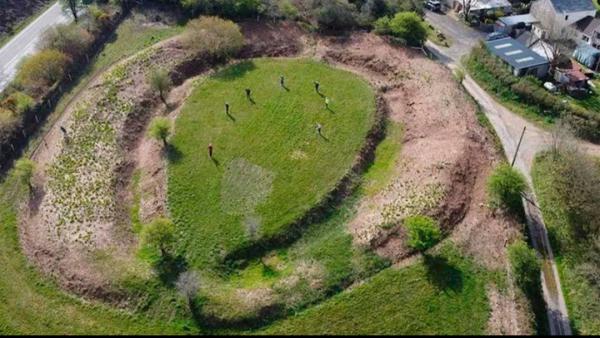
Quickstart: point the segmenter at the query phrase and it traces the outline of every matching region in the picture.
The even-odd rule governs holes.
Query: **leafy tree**
[[[429,217],[420,215],[405,218],[404,225],[408,232],[408,245],[415,250],[423,252],[437,243],[441,238],[441,231],[437,222]]]
[[[82,0],[60,0],[60,2],[65,10],[69,10],[73,16],[76,23],[78,22],[78,11],[83,5]]]
[[[152,89],[158,92],[160,98],[162,102],[166,104],[166,100],[164,96],[165,92],[168,91],[172,84],[171,80],[167,71],[163,69],[156,69],[150,72],[148,80]]]
[[[14,173],[18,178],[22,184],[27,185],[31,192],[33,189],[32,185],[31,180],[34,174],[35,168],[35,163],[34,161],[24,158],[16,161],[14,169]]]
[[[16,114],[13,111],[3,107],[0,107],[0,145],[1,145],[9,141],[16,130],[17,131],[19,129],[22,123],[22,119]]]
[[[408,44],[414,46],[421,46],[427,37],[427,31],[422,19],[414,12],[399,12],[389,21],[389,27],[392,35],[403,40]]]
[[[345,0],[325,0],[320,8],[317,9],[317,22],[322,29],[331,30],[340,30],[354,27],[356,24],[356,8]]]
[[[244,38],[240,30],[238,25],[228,20],[221,19],[217,17],[203,17],[192,20],[187,24],[184,42],[188,48],[194,50],[199,54],[206,54],[213,57],[220,58],[228,58],[237,54],[243,46],[244,42]]]
[[[40,49],[52,49],[60,51],[74,59],[80,57],[90,46],[93,41],[92,35],[84,29],[74,24],[60,24],[47,30],[42,37],[40,45]]]
[[[488,180],[488,192],[491,202],[494,207],[504,207],[513,212],[519,214],[522,210],[522,194],[526,189],[527,186],[524,177],[516,170],[507,164],[502,164],[496,168]]]
[[[508,251],[512,272],[516,282],[524,291],[531,292],[535,290],[539,287],[540,279],[541,264],[534,249],[530,248],[524,241],[519,240],[509,246]]]
[[[376,34],[385,35],[391,34],[390,23],[390,18],[386,16],[385,16],[378,19],[374,22],[374,31]]]
[[[154,138],[160,141],[162,141],[165,147],[168,145],[167,140],[171,133],[171,122],[168,118],[164,117],[155,117],[152,121],[149,127],[148,133],[150,137]]]
[[[19,69],[16,78],[17,82],[25,89],[29,95],[36,96],[42,93],[44,89],[53,85],[58,81],[62,79],[70,60],[65,54],[57,50],[50,49],[48,50],[43,50],[25,59]]]
[[[163,258],[167,256],[173,248],[175,241],[175,226],[173,222],[166,218],[157,218],[143,228],[142,235],[141,237],[143,245],[159,250]]]

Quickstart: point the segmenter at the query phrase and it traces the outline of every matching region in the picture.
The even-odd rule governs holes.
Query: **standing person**
[[[319,123],[317,123],[316,126],[316,130],[319,135],[321,135],[322,129],[322,125]]]
[[[320,83],[318,81],[314,81],[315,91],[320,94]]]
[[[225,110],[227,115],[229,115],[230,107],[229,103],[225,103]]]
[[[329,109],[330,101],[329,97],[325,97],[325,105],[326,109],[330,110]]]
[[[285,90],[285,80],[284,75],[280,75],[280,84],[281,88],[284,88]]]
[[[248,100],[251,100],[251,90],[250,88],[246,88],[245,90],[246,96]]]
[[[213,147],[212,143],[209,143],[208,145],[208,149],[209,157],[212,158],[213,156]]]

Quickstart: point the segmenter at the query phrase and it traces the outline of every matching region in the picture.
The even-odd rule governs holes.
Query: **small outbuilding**
[[[505,16],[498,19],[495,24],[494,29],[496,31],[505,33],[509,35],[513,33],[516,29],[524,29],[531,30],[532,25],[541,22],[531,14],[522,14],[524,15]]]
[[[532,75],[541,78],[545,77],[548,73],[550,66],[548,60],[528,48],[520,42],[512,38],[508,37],[500,39],[485,42],[486,46],[491,53],[504,61],[511,69],[515,76],[521,76]]]

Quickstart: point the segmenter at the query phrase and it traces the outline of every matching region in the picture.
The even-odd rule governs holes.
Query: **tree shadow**
[[[242,77],[247,73],[257,68],[253,61],[244,61],[237,64],[227,68],[221,71],[215,75],[215,78],[227,81],[233,81]]]
[[[155,263],[154,267],[156,271],[161,282],[170,287],[174,286],[175,283],[180,274],[186,271],[188,267],[186,260],[181,255],[175,256],[169,254],[165,254]]]
[[[172,143],[168,143],[166,148],[166,152],[168,161],[172,163],[179,163],[182,159],[184,156],[182,152],[174,145]]]
[[[423,254],[424,262],[426,269],[427,280],[440,290],[450,290],[456,292],[460,292],[463,288],[463,272],[447,261],[446,258],[438,256],[432,256],[428,254]]]

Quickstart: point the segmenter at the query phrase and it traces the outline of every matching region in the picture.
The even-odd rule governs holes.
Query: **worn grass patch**
[[[265,238],[281,234],[289,225],[323,199],[349,170],[362,146],[374,120],[375,98],[368,84],[351,73],[331,68],[323,64],[307,60],[259,59],[230,67],[208,79],[194,90],[176,122],[170,153],[168,199],[170,211],[178,227],[180,248],[193,266],[202,267],[216,263],[219,258],[231,251],[250,244],[255,238]],[[214,157],[208,157],[207,145],[213,143]],[[313,81],[320,81],[321,93],[316,93]],[[279,75],[284,75],[286,88],[280,88]],[[246,97],[245,88],[252,89],[251,100]],[[325,96],[330,98],[329,110],[325,104]],[[230,104],[229,115],[225,110],[225,102]],[[317,123],[323,127],[320,135],[316,128]]]
[[[338,295],[318,306],[307,310],[294,317],[278,322],[257,333],[264,334],[392,334],[438,334],[442,335],[479,334],[484,333],[490,310],[485,291],[485,284],[489,277],[487,273],[478,269],[471,261],[462,257],[452,245],[446,245],[439,254],[428,256],[416,265],[401,269],[389,268],[378,274],[364,284]]]

